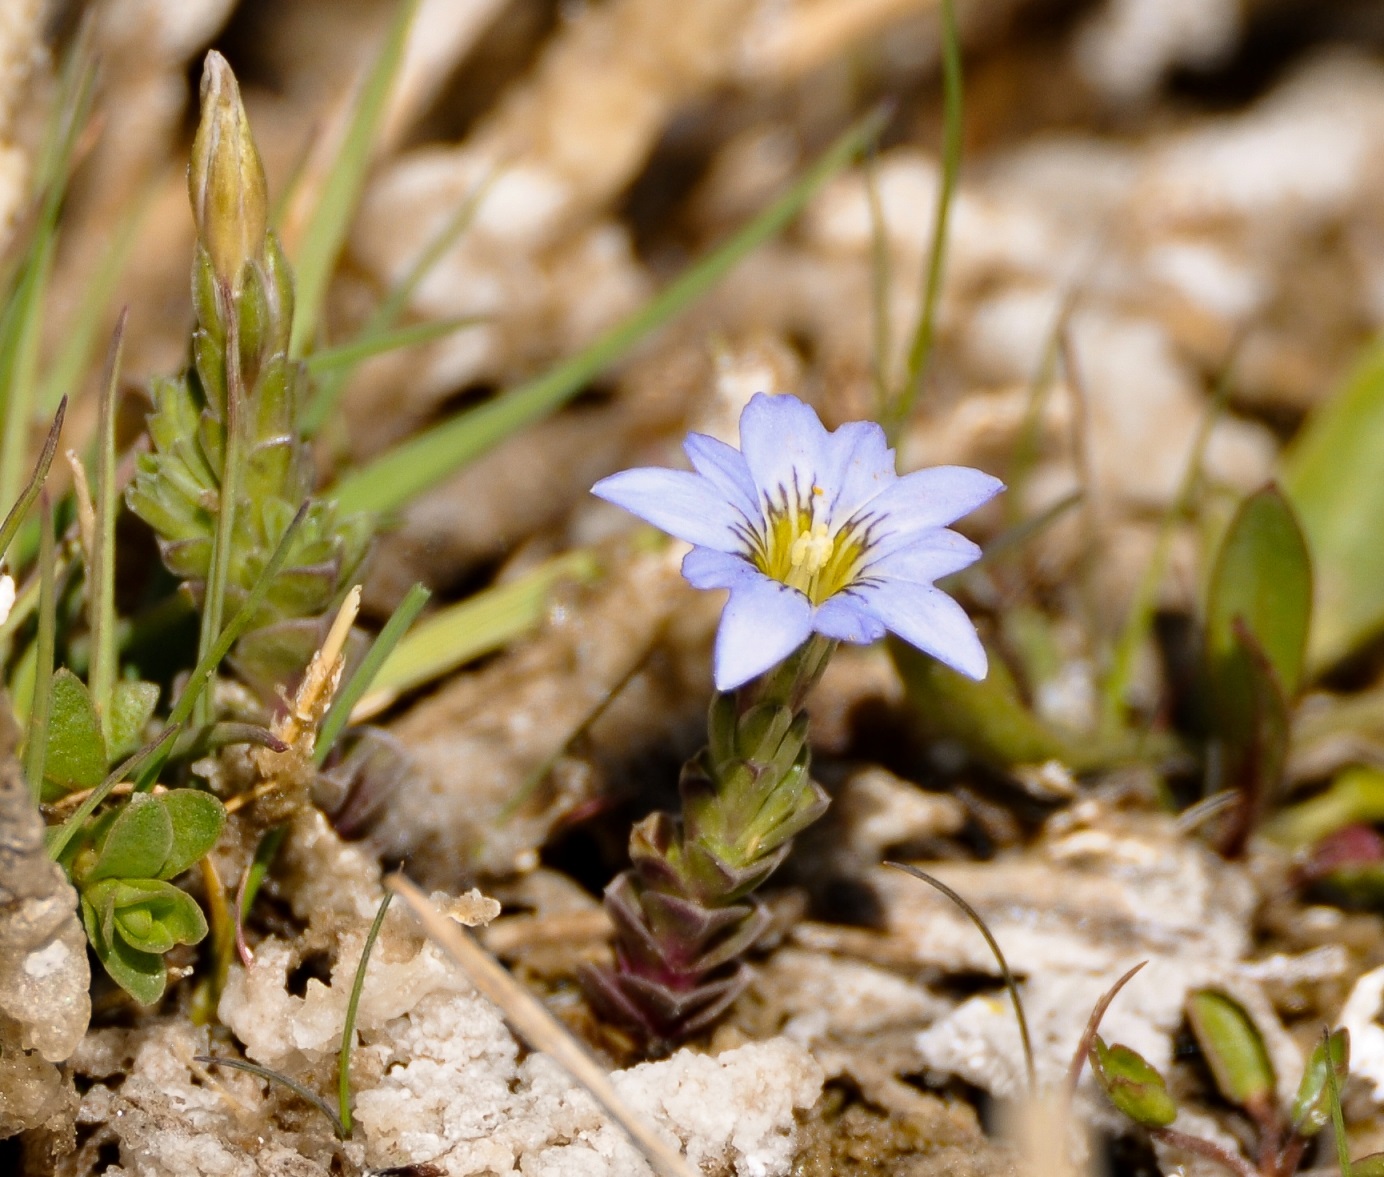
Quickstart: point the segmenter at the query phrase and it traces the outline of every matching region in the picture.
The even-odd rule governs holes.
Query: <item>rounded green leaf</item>
[[[1123,1045],[1108,1046],[1096,1035],[1090,1054],[1093,1072],[1113,1105],[1137,1124],[1150,1128],[1166,1127],[1178,1117],[1176,1103],[1168,1092],[1163,1077],[1138,1053]]]
[[[98,852],[96,863],[80,881],[88,883],[104,879],[157,879],[174,843],[173,824],[168,811],[160,798],[144,794],[136,794],[130,798],[110,827]]]
[[[1330,1118],[1331,1113],[1329,1097],[1328,1067],[1335,1071],[1339,1086],[1344,1083],[1349,1067],[1349,1032],[1342,1027],[1333,1032],[1329,1037],[1319,1041],[1309,1058],[1292,1108],[1292,1121],[1295,1131],[1302,1137],[1311,1137],[1323,1128]]]
[[[96,956],[113,980],[136,1000],[147,1005],[157,1002],[163,995],[166,985],[166,972],[163,957],[158,954],[143,952],[131,946],[119,936],[109,937],[97,912],[84,894],[81,906],[88,939]]]
[[[53,674],[50,692],[51,704],[46,752],[44,759],[44,777],[66,791],[89,788],[99,785],[106,775],[108,763],[106,746],[98,716],[85,685],[69,669],[61,668]]]
[[[1276,1082],[1271,1062],[1262,1038],[1249,1015],[1239,1003],[1223,992],[1208,989],[1195,992],[1187,1001],[1187,1011],[1190,1025],[1222,1095],[1231,1102],[1247,1109],[1270,1107],[1275,1099]]]
[[[158,799],[170,817],[173,833],[173,840],[166,860],[153,878],[169,879],[183,872],[202,858],[215,846],[225,822],[225,809],[219,800],[206,792],[194,789],[175,789],[161,795]]]
[[[152,716],[159,697],[159,687],[155,683],[122,679],[114,685],[107,727],[109,757],[113,760],[124,757],[139,747],[143,740],[143,730]]]
[[[116,881],[112,905],[115,939],[120,939],[141,952],[164,954],[177,943],[192,944],[199,942],[208,932],[206,921],[200,909],[188,894],[169,883],[150,879]]]
[[[1350,1167],[1352,1177],[1384,1177],[1384,1153],[1374,1153],[1352,1161]]]
[[[1286,697],[1294,698],[1302,677],[1312,605],[1312,574],[1307,545],[1293,509],[1277,486],[1270,485],[1245,499],[1231,523],[1218,554],[1209,589],[1207,605],[1207,643],[1212,666],[1234,656],[1240,643],[1236,640],[1235,623],[1238,618],[1251,633],[1270,664]]]

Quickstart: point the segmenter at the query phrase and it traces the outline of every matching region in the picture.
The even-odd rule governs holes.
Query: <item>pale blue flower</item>
[[[695,588],[731,590],[715,642],[714,675],[718,690],[732,690],[781,662],[814,632],[835,640],[863,644],[877,640],[888,630],[972,679],[984,678],[987,657],[970,618],[934,581],[971,565],[981,553],[975,544],[946,526],[988,501],[1004,487],[997,478],[967,467],[937,467],[899,476],[882,428],[873,422],[854,422],[827,432],[813,409],[792,395],[760,395],[753,396],[740,419],[741,450],[699,433],[689,434],[684,447],[695,472],[655,468],[632,469],[599,481],[592,492],[694,546],[682,564],[683,575]]]

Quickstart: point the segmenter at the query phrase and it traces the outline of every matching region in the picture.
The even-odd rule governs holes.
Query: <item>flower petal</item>
[[[741,451],[760,494],[772,501],[778,500],[780,488],[795,494],[805,502],[824,464],[824,450],[827,434],[815,411],[799,399],[788,394],[772,395],[757,393],[749,401],[740,418]]]
[[[818,607],[813,617],[812,627],[816,632],[833,639],[858,644],[869,644],[884,636],[885,626],[864,601],[850,589],[834,595]]]
[[[880,554],[870,559],[861,572],[861,577],[878,577],[922,584],[928,584],[966,568],[979,559],[982,550],[975,543],[954,531],[937,528],[913,536],[885,537],[879,544]]]
[[[699,589],[732,589],[750,578],[763,576],[751,564],[739,555],[702,547],[695,547],[684,557],[681,570],[684,577],[693,587]]]
[[[714,665],[715,686],[721,691],[732,690],[776,665],[806,640],[811,631],[811,607],[806,596],[757,573],[734,587],[721,618],[715,646]]]
[[[984,679],[987,668],[987,656],[971,621],[963,609],[953,599],[934,587],[893,580],[878,580],[851,590],[890,631],[959,672],[977,680]]]
[[[875,422],[850,422],[827,435],[824,468],[819,474],[822,484],[830,488],[831,500],[828,524],[835,526],[844,523],[861,508],[897,480],[894,451],[889,447],[884,430]]]
[[[627,510],[676,537],[696,545],[724,551],[737,550],[736,523],[743,523],[741,516],[707,479],[691,472],[654,468],[638,468],[618,473],[602,480],[592,486],[592,493]]]
[[[695,470],[717,488],[728,501],[749,519],[758,520],[760,511],[757,489],[744,456],[733,447],[713,437],[693,432],[689,434],[684,443],[684,449]]]
[[[886,532],[914,532],[926,528],[942,527],[970,513],[1004,489],[1004,484],[992,476],[968,467],[940,466],[917,471],[899,478],[870,503],[868,512],[880,518]]]

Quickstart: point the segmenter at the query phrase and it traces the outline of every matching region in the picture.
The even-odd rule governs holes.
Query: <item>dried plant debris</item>
[[[0,1138],[39,1127],[58,1137],[70,1132],[75,1098],[70,1079],[54,1066],[73,1055],[87,1029],[91,1011],[86,937],[77,914],[77,895],[60,868],[48,858],[43,838],[44,826],[14,754],[17,734],[5,711],[0,746]]]

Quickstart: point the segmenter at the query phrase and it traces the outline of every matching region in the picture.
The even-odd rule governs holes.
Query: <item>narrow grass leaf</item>
[[[88,687],[105,732],[109,737],[112,712],[112,695],[117,673],[117,640],[114,592],[116,556],[115,525],[120,504],[116,493],[115,411],[124,335],[128,312],[122,311],[113,334],[102,384],[96,443],[97,448],[95,512],[96,520],[85,593],[91,648]]]
[[[784,195],[705,259],[690,268],[651,301],[582,351],[548,372],[425,431],[367,465],[345,476],[333,490],[342,512],[394,512],[514,433],[565,404],[648,333],[668,322],[702,296],[745,257],[784,228],[815,193],[873,141],[884,124],[883,112],[875,111],[842,135]]]
[[[435,340],[484,321],[480,316],[429,321],[400,328],[363,333],[349,343],[315,352],[306,359],[306,366],[312,375],[336,374],[352,369],[365,360],[378,355]]]
[[[28,512],[44,485],[55,454],[65,417],[68,398],[64,397],[59,403],[50,429],[32,475],[30,479],[0,526],[0,559],[4,558]]]
[[[1327,1070],[1334,1070],[1338,1083],[1344,1081],[1349,1071],[1349,1032],[1341,1028],[1319,1039],[1308,1060],[1292,1107],[1291,1120],[1294,1134],[1307,1137],[1315,1136],[1323,1128],[1330,1118]]]
[[[44,375],[37,396],[37,409],[44,414],[53,412],[59,400],[75,391],[87,368],[100,326],[104,320],[119,281],[130,259],[141,228],[158,191],[157,186],[151,184],[142,196],[121,213],[98,266],[83,286],[78,304],[64,326],[61,348]]]
[[[418,257],[403,278],[379,304],[357,336],[357,340],[384,334],[394,329],[419,284],[470,225],[490,184],[490,176],[479,183],[467,199],[460,205]],[[301,415],[300,428],[306,437],[314,435],[326,421],[338,402],[347,382],[355,370],[354,364],[319,374],[317,387]],[[455,320],[460,326],[474,320]]]
[[[211,679],[216,668],[252,620],[289,552],[294,539],[308,509],[308,504],[304,502],[284,533],[251,590],[232,619],[220,633],[209,649],[200,657],[169,718],[169,724],[181,725],[190,718],[199,697]]]
[[[1218,383],[1211,403],[1204,413],[1193,441],[1176,495],[1161,521],[1153,552],[1138,583],[1128,615],[1115,643],[1108,672],[1102,685],[1101,730],[1108,734],[1120,728],[1138,654],[1151,632],[1158,590],[1166,572],[1176,527],[1191,509],[1199,482],[1206,448],[1214,425],[1221,415],[1229,392],[1231,366],[1227,364]]]
[[[335,266],[368,171],[375,142],[419,0],[402,0],[375,62],[364,83],[339,152],[331,168],[295,261],[297,284],[290,352],[294,358],[302,357],[314,341],[330,277]]]
[[[915,325],[902,381],[882,422],[892,443],[896,442],[916,404],[932,353],[937,313],[944,274],[950,211],[959,173],[963,146],[964,90],[959,37],[952,0],[940,0],[944,103],[943,122],[942,171],[919,315]]]
[[[224,1066],[254,1075],[269,1082],[277,1083],[298,1096],[320,1111],[329,1120],[338,1139],[344,1140],[348,1137],[343,1125],[330,1105],[323,1097],[290,1077],[265,1067],[243,1060],[210,1056],[194,1056],[193,1061],[206,1065]]]
[[[41,795],[44,778],[52,702],[52,688],[56,625],[56,560],[51,511],[47,496],[43,495],[41,500],[39,574],[39,617],[36,641],[36,663],[25,759],[25,772],[31,794],[36,803]],[[55,442],[60,419],[49,439]]]
[[[885,861],[884,865],[904,872],[934,888],[961,910],[980,931],[999,967],[1014,1010],[1020,1034],[1030,1095],[1037,1097],[1038,1086],[1033,1048],[1027,1020],[1018,986],[1000,946],[983,918],[963,896],[937,878],[912,865]]]
[[[360,999],[363,989],[370,955],[380,932],[394,893],[386,890],[367,935],[353,981],[344,1020],[338,1063],[338,1120],[346,1139],[352,1134],[353,1126],[350,1079],[350,1060]]]
[[[439,611],[402,638],[374,675],[371,691],[357,703],[350,718],[357,722],[381,711],[400,696],[524,635],[542,622],[553,590],[564,581],[590,582],[599,574],[599,564],[589,552],[578,551],[550,560],[515,581],[485,590]]]
[[[430,598],[430,591],[421,584],[414,584],[378,635],[364,658],[338,692],[320,726],[314,748],[314,762],[321,767],[340,733],[349,721],[353,709],[374,681],[381,668],[396,648]]]

